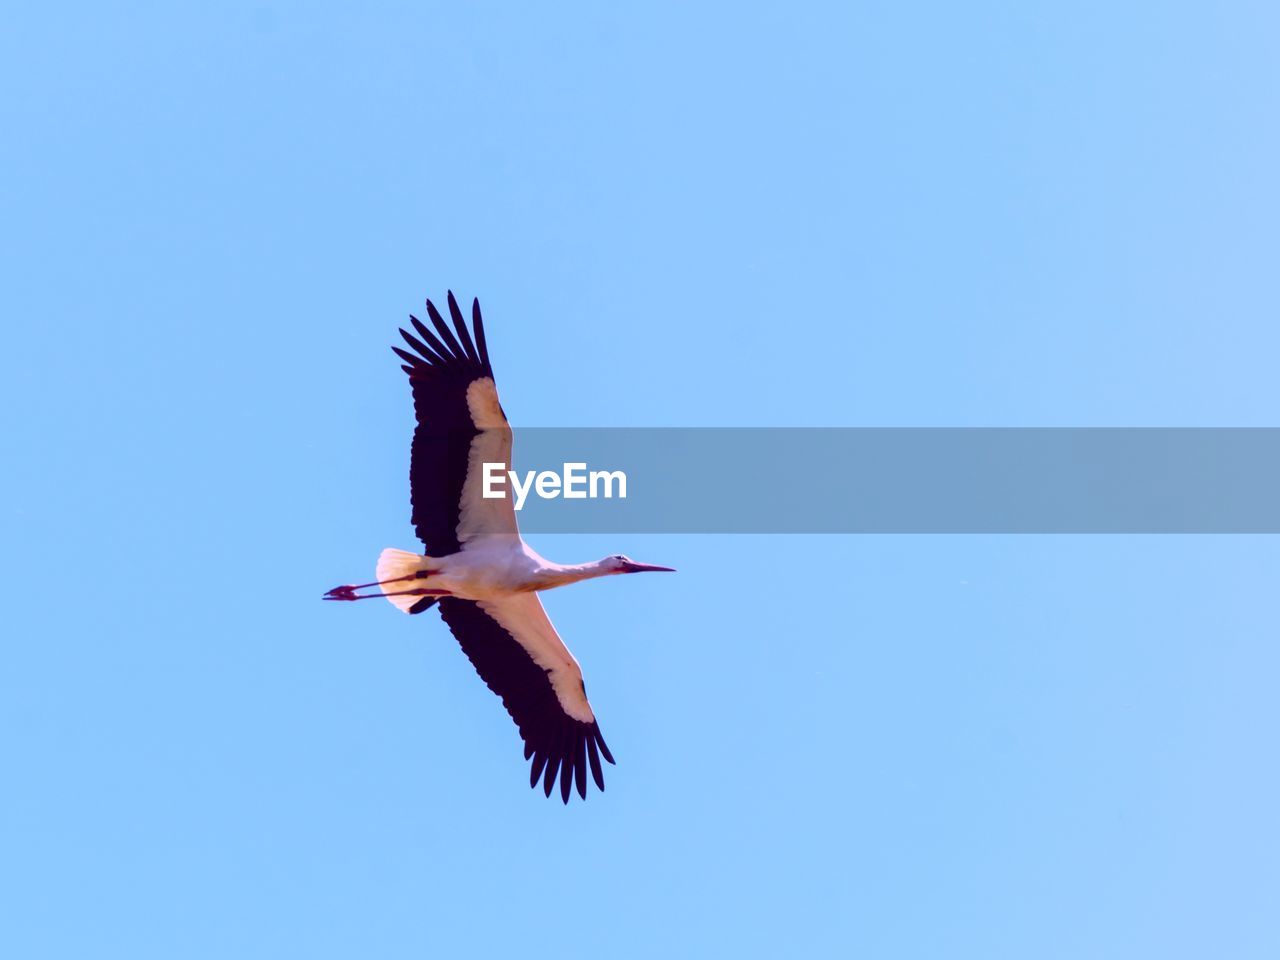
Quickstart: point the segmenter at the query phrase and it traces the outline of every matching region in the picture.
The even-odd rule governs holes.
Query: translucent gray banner
[[[1280,533],[1280,429],[1124,429],[522,428],[515,431],[515,479],[492,467],[490,492],[517,498],[516,486],[525,490],[519,521],[525,532],[704,533]],[[625,474],[625,497],[621,496],[617,472]],[[592,497],[591,472],[615,474],[597,477]]]

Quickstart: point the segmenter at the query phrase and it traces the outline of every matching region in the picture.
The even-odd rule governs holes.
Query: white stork
[[[483,463],[511,464],[512,434],[496,392],[478,300],[472,304],[473,338],[451,291],[448,295],[452,332],[430,300],[425,304],[435,332],[410,315],[417,337],[401,328],[400,333],[414,353],[393,347],[411,381],[417,424],[412,441],[410,475],[413,526],[426,549],[426,556],[389,548],[380,554],[374,583],[338,586],[326,594],[326,600],[349,601],[384,596],[404,613],[419,614],[434,605],[485,683],[498,695],[519,729],[531,767],[530,786],[541,780],[549,798],[559,773],[561,798],[567,804],[573,784],[585,800],[587,764],[598,788],[604,790],[600,756],[614,764],[586,695],[581,669],[550,621],[536,592],[591,578],[673,568],[637,563],[620,554],[590,563],[563,566],[544,559],[521,539],[511,497],[482,498]],[[366,587],[391,588],[379,593],[356,594]]]

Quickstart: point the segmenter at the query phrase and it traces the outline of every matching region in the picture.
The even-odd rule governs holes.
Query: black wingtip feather
[[[491,366],[488,354],[480,306],[477,298],[474,298],[472,309],[472,323],[475,335],[475,340],[480,361],[487,371],[492,373]]]
[[[410,320],[417,332],[431,348],[430,355],[443,364],[448,356],[448,351],[438,339],[417,317],[410,315]]]
[[[403,360],[411,367],[419,366],[424,362],[409,352],[398,347],[392,346],[391,348],[399,358]]]
[[[605,788],[601,764],[594,737],[589,735],[585,738],[587,747],[587,752],[593,778],[598,789],[603,792]]]
[[[545,797],[550,798],[555,779],[556,772],[560,762],[558,756],[553,754],[548,756],[548,761],[543,780],[543,784]]]
[[[441,358],[421,341],[402,328],[399,331],[405,342],[415,351],[420,355],[423,361],[429,364],[438,364],[442,362]]]
[[[442,341],[448,346],[452,359],[459,360],[465,360],[466,356],[464,352],[438,310],[430,300],[426,303],[429,317]]]
[[[562,760],[560,774],[560,788],[563,802],[567,804],[572,791],[574,772],[574,740],[577,732],[572,725],[566,725],[562,735],[561,742]]]
[[[448,291],[448,303],[453,324],[464,352],[468,359],[475,363],[480,364],[479,357],[470,335],[465,321],[452,292]]]
[[[585,736],[578,735],[576,744],[574,770],[577,791],[581,799],[586,800],[586,777]]]
[[[538,750],[534,754],[530,777],[530,788],[536,787],[539,779],[543,772],[547,759],[547,753],[543,750]]]
[[[593,725],[592,733],[596,741],[605,760],[612,765],[616,765],[615,761],[604,740],[599,730],[598,725]]]

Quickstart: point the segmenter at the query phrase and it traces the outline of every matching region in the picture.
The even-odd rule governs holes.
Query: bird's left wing
[[[410,474],[413,524],[429,555],[440,557],[456,553],[469,542],[484,535],[519,536],[511,497],[483,498],[483,463],[499,463],[510,469],[512,441],[510,428],[498,399],[478,301],[472,301],[473,336],[451,291],[448,304],[453,330],[428,299],[427,310],[434,332],[414,316],[410,318],[417,336],[401,328],[400,333],[413,352],[393,347],[411,381],[417,423],[412,444]]]
[[[526,593],[496,601],[471,601],[450,596],[440,599],[440,614],[483,680],[501,698],[525,742],[525,759],[532,759],[530,785],[535,786],[541,776],[545,795],[550,796],[558,774],[562,799],[567,804],[573,785],[585,800],[587,766],[599,790],[605,790],[600,757],[614,764],[587,699],[579,665],[558,636],[536,593]]]

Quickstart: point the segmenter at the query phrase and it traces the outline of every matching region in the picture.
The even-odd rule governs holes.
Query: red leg
[[[359,595],[355,594],[355,587],[349,586],[335,588],[327,593],[322,599],[336,601],[351,601],[403,595],[424,596],[450,596],[451,592],[444,590],[421,588],[408,590]]]
[[[343,585],[334,588],[326,593],[325,599],[343,600],[358,599],[352,595],[355,590],[412,580],[424,579],[439,571],[418,571],[413,574],[387,580],[353,585]],[[369,596],[378,596],[387,594],[375,594]]]

